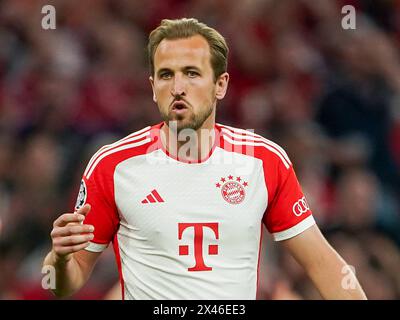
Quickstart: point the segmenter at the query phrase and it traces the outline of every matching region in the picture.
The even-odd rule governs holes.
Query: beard
[[[196,131],[201,128],[203,124],[210,116],[214,108],[212,103],[207,108],[197,113],[193,112],[193,108],[190,106],[184,115],[173,113],[172,110],[168,110],[168,112],[164,112],[160,110],[161,115],[164,121],[169,125],[170,122],[176,122],[176,129],[178,133],[182,130],[187,129],[191,129]]]

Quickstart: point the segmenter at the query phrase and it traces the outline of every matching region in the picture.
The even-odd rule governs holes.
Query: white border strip
[[[316,223],[312,215],[310,215],[310,216],[300,222],[296,225],[286,230],[278,232],[272,234],[275,241],[280,241],[288,239],[293,237],[301,233],[312,226]]]
[[[140,141],[139,142],[125,145],[112,149],[104,153],[100,156],[98,157],[96,161],[93,165],[91,169],[89,171],[86,177],[89,179],[94,170],[100,161],[107,156],[120,151],[127,149],[133,148],[138,146],[143,145],[151,141],[151,138],[147,138],[147,139]]]
[[[230,139],[228,136],[223,134],[223,139],[227,141],[229,143],[235,145],[241,145],[256,146],[260,146],[264,147],[270,151],[276,154],[282,161],[287,169],[289,169],[290,166],[280,152],[275,149],[269,145],[263,142],[257,142],[239,141]]]
[[[92,252],[96,252],[98,253],[103,251],[109,246],[105,244],[99,244],[92,242],[90,242],[88,247],[85,248],[85,250]]]
[[[123,143],[134,141],[144,137],[150,134],[150,133],[149,129],[152,127],[147,127],[126,137],[113,143],[102,147],[93,155],[88,164],[84,173],[85,176],[94,162],[100,154],[117,146]]]
[[[225,125],[219,124],[217,125],[221,126],[222,131],[229,130],[227,131],[232,131],[237,134],[238,134],[240,138],[247,138],[252,137],[256,138],[261,139],[268,144],[275,147],[278,151],[279,150],[289,163],[291,163],[287,154],[283,148],[277,144],[272,141],[252,132],[242,129],[232,127]]]
[[[227,134],[232,138],[244,140],[248,140],[258,142],[263,142],[273,147],[279,151],[289,164],[291,164],[290,160],[288,156],[284,150],[278,145],[269,140],[262,137],[261,136],[245,135],[234,133],[231,131],[225,128],[221,128],[221,131],[226,134]]]

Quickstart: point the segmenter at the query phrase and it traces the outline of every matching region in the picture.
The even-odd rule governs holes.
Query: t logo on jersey
[[[203,232],[204,228],[208,228],[213,231],[217,240],[219,239],[218,227],[218,223],[178,223],[178,239],[182,241],[182,236],[184,231],[189,228],[193,228],[194,236],[194,240],[193,242],[194,248],[195,266],[188,268],[188,271],[211,271],[212,267],[205,265],[203,254]],[[189,255],[189,245],[179,245],[179,255]],[[218,245],[208,245],[208,255],[218,255]]]

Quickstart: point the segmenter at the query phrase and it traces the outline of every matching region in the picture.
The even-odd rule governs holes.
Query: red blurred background
[[[217,122],[250,129],[282,145],[289,155],[320,227],[330,242],[354,269],[370,299],[400,299],[400,293],[400,54],[400,1],[272,0],[231,1],[227,0],[60,0],[56,1],[22,0],[2,0],[0,7],[0,299],[54,299],[53,295],[41,287],[41,262],[50,247],[50,232],[54,218],[73,209],[84,167],[97,148],[160,120],[157,108],[152,101],[145,48],[148,34],[164,18],[194,17],[221,31],[230,46],[229,71],[231,78],[228,94],[218,107]],[[265,234],[260,278],[259,299],[321,299],[296,262]],[[92,299],[117,298],[110,290],[118,280],[113,253],[108,249],[102,256],[89,282],[73,299]],[[55,30],[41,29],[42,5],[51,4],[56,8],[57,25]],[[357,13],[355,30],[343,30],[341,9],[344,4],[354,5]]]

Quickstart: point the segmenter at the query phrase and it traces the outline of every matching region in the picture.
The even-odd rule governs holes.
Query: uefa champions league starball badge
[[[246,195],[245,188],[248,187],[248,182],[244,181],[241,177],[235,177],[230,174],[227,178],[223,177],[216,183],[216,187],[221,190],[221,194],[224,200],[230,204],[240,204],[244,200]]]
[[[84,180],[82,178],[81,182],[78,197],[76,202],[75,209],[76,210],[80,209],[85,203],[87,198],[87,190],[86,185]]]

